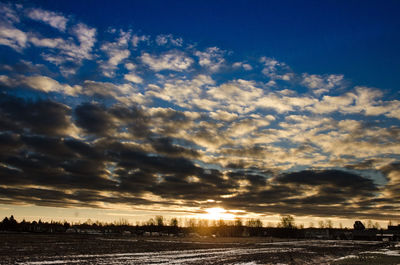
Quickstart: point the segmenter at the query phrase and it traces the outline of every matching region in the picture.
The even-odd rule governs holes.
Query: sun
[[[204,216],[205,219],[214,220],[231,220],[235,219],[235,215],[229,212],[223,208],[217,207],[213,208],[209,208],[204,210],[207,212]]]

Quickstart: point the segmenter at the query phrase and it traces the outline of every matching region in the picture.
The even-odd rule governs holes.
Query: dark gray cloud
[[[358,175],[338,170],[326,170],[316,171],[307,170],[303,171],[285,174],[283,174],[276,179],[278,182],[287,184],[310,185],[322,185],[331,184],[338,187],[352,187],[357,185],[367,186],[371,188],[374,187],[372,180],[362,177]]]
[[[258,191],[253,189],[247,193],[243,193],[223,201],[227,207],[253,211],[260,213],[283,213],[301,215],[308,215],[335,216],[353,218],[371,216],[368,212],[379,202],[372,201],[375,197],[375,193],[379,192],[379,188],[371,179],[356,174],[338,170],[320,170],[316,171],[308,170],[289,173],[283,173],[276,177],[269,179],[266,186],[259,184],[266,188]],[[236,173],[231,176],[244,176],[244,175]],[[384,214],[379,217],[383,218]]]
[[[194,158],[198,157],[200,155],[199,152],[193,149],[183,147],[173,142],[176,140],[179,142],[179,139],[175,139],[171,137],[160,137],[162,138],[150,139],[150,142],[153,147],[158,153],[165,154],[172,156],[183,156],[187,157]],[[184,141],[185,144],[190,146],[190,142]]]
[[[54,101],[46,100],[30,101],[32,100],[24,100],[3,94],[0,99],[0,130],[3,131],[25,132],[48,135],[64,135],[69,134],[67,130],[71,124],[69,118],[70,108],[63,104]]]
[[[108,108],[103,105],[92,103],[85,103],[76,107],[75,112],[76,124],[88,134],[98,136],[112,136],[116,133],[121,132],[129,132],[133,137],[138,138],[149,137],[151,134],[148,127],[149,125],[149,117],[145,115],[142,111],[134,107],[125,107],[117,105],[113,105],[112,107]]]
[[[172,125],[176,122],[177,126],[187,126],[193,122],[182,113],[171,111],[146,112],[140,108],[123,106],[118,104],[107,106],[94,103],[81,104],[72,109],[62,104],[48,100],[26,100],[18,97],[6,96],[0,99],[1,130],[0,135],[0,201],[6,203],[32,203],[38,205],[66,207],[85,205],[92,207],[100,207],[100,202],[149,205],[153,203],[172,205],[176,199],[183,200],[187,206],[205,207],[200,202],[211,199],[221,201],[221,205],[230,209],[239,209],[263,214],[282,213],[301,215],[323,215],[348,217],[371,216],[373,208],[389,211],[395,211],[392,198],[378,198],[374,196],[383,189],[369,178],[357,173],[341,170],[309,170],[278,174],[279,170],[253,167],[246,162],[229,164],[227,168],[213,168],[197,159],[201,158],[201,152],[192,141],[168,135],[175,132]],[[243,150],[225,147],[223,151],[231,155],[260,156],[265,150],[257,145]],[[380,170],[389,178],[391,173],[400,171],[400,165],[393,162]],[[210,138],[215,133],[200,124],[194,132],[194,138],[207,131],[202,137]],[[151,193],[168,201],[156,202],[144,199],[142,195]],[[81,130],[83,138],[72,137],[70,130],[75,125]],[[391,193],[398,191],[397,182],[391,181],[385,189]],[[353,168],[358,169],[368,167],[372,162],[367,161]],[[124,140],[119,139],[118,133],[125,133]],[[157,123],[157,130],[151,129]]]
[[[96,104],[86,103],[88,104],[83,104],[79,106],[75,109],[76,123],[78,126],[85,130],[88,134],[92,134],[102,136],[110,134],[115,130],[115,125],[112,119],[112,116],[107,112],[103,106]]]

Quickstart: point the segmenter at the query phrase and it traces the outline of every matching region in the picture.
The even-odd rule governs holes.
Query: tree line
[[[45,222],[41,220],[35,221],[24,221],[19,222],[12,216],[6,217],[0,223],[0,231],[19,232],[46,233],[66,233],[70,232],[83,233],[128,233],[138,235],[144,235],[149,233],[152,235],[183,235],[194,234],[200,236],[263,236],[292,237],[301,237],[302,231],[306,230],[303,225],[296,225],[294,217],[290,215],[281,216],[280,221],[275,227],[268,223],[266,227],[260,219],[251,219],[243,220],[239,218],[232,220],[209,220],[190,218],[192,219],[179,219],[175,218],[167,219],[160,215],[158,215],[143,222],[137,222],[135,226],[125,219],[120,219],[111,223],[88,220],[82,223],[80,222],[75,223],[55,221]],[[319,223],[319,227],[315,228],[311,223],[308,229],[330,229],[347,230],[342,228],[333,228],[332,221],[329,220]],[[366,222],[367,229],[379,229],[378,225],[371,222]],[[364,226],[360,221],[356,221],[354,229],[359,229],[360,225]]]

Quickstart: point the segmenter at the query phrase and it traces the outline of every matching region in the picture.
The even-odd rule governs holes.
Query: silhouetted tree
[[[163,216],[159,215],[155,217],[155,219],[157,226],[161,227],[164,226],[164,220]]]
[[[170,226],[175,227],[179,226],[178,225],[178,221],[177,218],[172,218],[170,221]]]
[[[353,224],[354,230],[365,230],[365,228],[364,224],[360,221],[355,221],[354,226]]]
[[[325,228],[329,228],[329,229],[333,228],[333,222],[329,219],[325,221]]]
[[[239,227],[243,226],[243,222],[242,222],[241,218],[236,218],[235,221],[235,226]]]
[[[262,227],[263,225],[261,220],[259,219],[249,219],[247,222],[247,226],[250,227]]]
[[[155,224],[155,222],[153,218],[150,218],[146,223],[147,226],[154,226]]]
[[[286,216],[281,216],[280,225],[283,228],[295,228],[295,226],[294,217],[290,215],[284,215]]]

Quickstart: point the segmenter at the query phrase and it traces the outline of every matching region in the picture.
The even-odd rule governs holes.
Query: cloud
[[[48,135],[69,135],[73,126],[71,123],[69,114],[70,112],[70,108],[63,104],[52,101],[43,101],[31,102],[23,100],[22,99],[3,95],[0,101],[0,106],[2,125],[1,124],[2,131],[14,131],[18,133],[22,133],[25,131],[33,133]]]
[[[135,65],[132,63],[128,63],[124,65],[127,70],[130,72],[124,75],[124,79],[131,82],[139,84],[143,82],[143,80],[140,76],[136,74],[134,70],[136,69],[136,65]]]
[[[184,39],[168,34],[150,36],[117,29],[100,32],[95,28],[76,21],[73,17],[39,9],[45,16],[36,19],[53,27],[32,27],[23,16],[34,10],[11,4],[0,4],[0,43],[18,52],[6,56],[0,67],[0,192],[0,201],[4,203],[23,203],[62,207],[77,206],[102,207],[106,204],[147,205],[190,207],[203,207],[206,200],[218,201],[219,206],[263,215],[282,213],[312,216],[332,215],[351,218],[398,216],[394,204],[398,198],[399,172],[397,155],[400,151],[399,127],[396,119],[400,119],[400,101],[376,88],[361,86],[349,87],[343,75],[294,73],[286,63],[263,56],[258,62],[244,57],[229,63],[226,57],[230,53],[217,47],[184,46]],[[247,78],[235,78],[232,74],[235,69]],[[225,68],[230,70],[218,75]]]
[[[135,83],[139,83],[139,84],[143,82],[143,79],[139,76],[136,74],[132,72],[129,73],[124,75],[124,79],[131,82]]]
[[[94,28],[89,27],[83,23],[79,23],[72,28],[72,31],[80,43],[80,54],[81,54],[80,58],[86,59],[90,59],[91,58],[90,53],[96,41],[96,34],[97,30]]]
[[[183,52],[177,51],[169,51],[158,56],[147,53],[143,53],[140,58],[142,62],[148,66],[153,70],[157,72],[162,70],[183,71],[188,70],[193,63],[193,59],[187,56]]]
[[[18,12],[13,4],[0,3],[0,45],[5,45],[10,47],[18,52],[22,52],[23,49],[27,47],[28,43],[27,42],[28,37],[26,33],[15,27],[15,24],[18,24],[20,22],[20,18]]]
[[[388,182],[385,186],[383,191],[384,197],[382,196],[383,198],[387,198],[390,200],[397,202],[400,198],[399,194],[400,190],[400,165],[397,161],[385,165],[380,168],[380,170],[384,173],[388,180]]]
[[[30,9],[27,13],[28,17],[34,20],[40,21],[53,27],[61,31],[65,31],[66,29],[66,25],[68,21],[68,19],[62,15],[54,12],[50,11],[43,10],[38,8],[33,8],[35,9]]]
[[[218,121],[223,121],[227,122],[232,121],[238,118],[240,116],[235,113],[231,113],[223,110],[216,110],[215,112],[211,112],[210,115],[212,118]]]
[[[89,27],[82,23],[75,23],[62,14],[37,8],[25,8],[21,5],[1,5],[0,12],[4,14],[0,24],[0,44],[8,46],[21,53],[26,48],[31,45],[40,48],[47,48],[41,52],[42,58],[58,66],[61,73],[66,76],[73,74],[79,66],[81,66],[83,60],[92,58],[92,50],[96,41],[96,29]],[[26,25],[24,30],[17,28],[17,26],[24,27],[20,24],[23,13],[28,18],[45,23],[61,31],[62,36],[56,37],[43,37],[43,32],[37,28],[29,28],[30,24]],[[68,35],[66,39],[64,35]],[[67,24],[70,25],[67,29]]]
[[[358,218],[361,216],[371,216],[367,207],[364,208],[363,201],[369,201],[374,198],[378,188],[371,180],[360,175],[336,170],[327,170],[323,171],[302,171],[291,173],[284,173],[275,178],[269,179],[265,183],[265,178],[261,177],[253,179],[253,184],[257,187],[263,187],[254,193],[246,192],[223,199],[223,204],[232,208],[249,210],[261,213],[288,213],[300,215],[338,216],[348,218]],[[239,174],[235,173],[235,177],[243,177],[248,179],[250,175],[243,173]],[[385,218],[383,214],[378,218]],[[359,204],[352,204],[356,201]]]
[[[158,152],[156,153],[166,154],[169,156],[178,157],[182,157],[182,156],[190,158],[195,158],[199,156],[199,154],[196,150],[192,149],[186,148],[177,144],[177,143],[182,140],[178,139],[175,139],[170,137],[163,137],[161,138],[151,139],[151,144],[153,148]],[[188,143],[184,141],[184,142],[187,146]]]
[[[162,34],[156,36],[156,43],[160,46],[170,45],[178,47],[181,47],[183,43],[183,39],[179,37],[177,38],[173,38],[175,37],[171,34]]]
[[[29,38],[29,42],[38,47],[42,47],[51,48],[41,54],[44,59],[45,60],[59,66],[60,71],[63,75],[67,76],[75,73],[77,68],[81,66],[83,60],[88,59],[86,60],[92,59],[92,50],[96,41],[96,29],[88,27],[87,25],[80,23],[72,27],[71,31],[73,36],[78,40],[79,44],[78,46],[72,38],[65,39],[59,38],[43,38],[36,34],[31,34]]]
[[[264,69],[263,67],[262,73],[273,80],[277,79],[278,80],[290,81],[294,78],[294,74],[292,73],[290,69],[284,62],[280,62],[272,58],[265,57],[261,57],[260,62],[264,64]]]
[[[27,42],[28,38],[26,33],[16,28],[4,26],[0,25],[0,44],[8,46],[17,51],[20,52],[27,46]]]
[[[91,96],[97,96],[106,98],[117,99],[122,96],[127,95],[135,94],[136,90],[132,85],[128,84],[116,84],[108,82],[97,82],[89,80],[85,80],[83,84],[82,94],[88,95]]]
[[[128,133],[127,138],[137,137],[141,138],[147,135],[149,136],[148,123],[147,117],[138,109],[133,106],[129,107],[124,106],[124,107],[116,105],[110,108],[107,108],[101,104],[91,103],[85,103],[79,106],[75,109],[76,125],[83,129],[86,133],[101,137],[104,136],[119,135],[116,133]]]
[[[20,19],[18,13],[15,9],[16,9],[14,5],[10,4],[2,3],[0,3],[0,20],[2,24],[11,25],[15,23],[19,23],[20,21]]]
[[[136,48],[140,43],[141,42],[145,42],[149,43],[150,39],[150,36],[146,35],[141,35],[141,36],[134,34],[132,37],[131,43],[132,41],[132,46]]]
[[[19,86],[23,86],[28,87],[35,90],[40,91],[47,93],[52,92],[56,92],[74,96],[81,92],[81,86],[78,85],[72,86],[65,84],[61,84],[57,81],[49,77],[45,76],[36,75],[32,76],[19,76],[16,78],[10,78],[4,75],[0,75],[0,83],[11,88],[15,88]]]
[[[62,46],[64,44],[64,40],[60,38],[38,38],[37,36],[33,36],[29,38],[29,41],[34,45],[38,47],[55,48]]]
[[[399,118],[400,108],[400,101],[397,100],[387,101],[382,100],[383,94],[380,90],[364,87],[355,87],[355,91],[338,96],[323,96],[321,100],[305,108],[315,113],[323,113],[340,112],[344,114],[352,114],[356,113],[368,116],[376,116],[383,115],[394,118]]]
[[[201,102],[202,88],[210,85],[214,84],[214,80],[210,76],[204,75],[197,75],[191,80],[174,79],[168,80],[164,82],[162,87],[151,85],[147,87],[146,95],[162,99],[183,107],[190,108],[194,106],[201,108],[204,107],[199,103]]]
[[[331,89],[335,88],[339,88],[344,85],[344,76],[342,75],[332,75],[334,74],[324,76],[318,75],[312,75],[305,73],[302,75],[302,79],[301,84],[311,89],[314,94],[319,95],[329,92]]]
[[[242,68],[247,71],[249,71],[253,70],[253,68],[250,64],[241,62],[236,62],[231,66],[234,68]]]
[[[77,125],[85,130],[89,134],[93,134],[101,136],[105,135],[110,134],[115,131],[115,123],[112,116],[103,108],[105,107],[95,104],[84,104],[77,107],[75,111]]]
[[[59,92],[64,93],[68,95],[75,95],[80,92],[81,88],[80,86],[76,86],[72,87],[68,85],[63,85],[58,82],[57,81],[45,76],[31,76],[29,77],[25,77],[22,82],[31,88],[45,92]]]
[[[277,153],[271,145],[246,145],[242,136],[250,137],[261,128],[268,127],[276,118],[252,114],[251,119],[220,111],[215,112],[216,123],[207,123],[206,116],[194,115],[170,109],[141,109],[118,104],[108,106],[92,103],[85,103],[71,109],[61,104],[49,101],[28,102],[19,98],[3,97],[0,105],[1,127],[3,132],[0,136],[0,171],[2,175],[1,184],[9,187],[0,191],[0,195],[12,201],[64,207],[89,203],[91,207],[102,207],[100,203],[128,203],[135,202],[147,205],[153,203],[146,199],[147,194],[155,194],[171,203],[179,198],[181,205],[189,205],[194,202],[211,198],[220,200],[223,206],[262,214],[269,213],[289,213],[299,215],[333,215],[351,218],[370,215],[369,208],[375,204],[381,190],[371,178],[353,172],[338,170],[308,170],[285,173],[276,169],[270,170],[261,165],[255,166],[254,158],[265,162],[270,156],[276,158]],[[215,156],[240,157],[247,159],[248,170],[241,168],[212,170],[195,163],[193,159],[204,159],[200,148],[207,146],[206,139],[210,143],[219,141],[225,145],[221,148],[206,149]],[[324,124],[330,124],[333,120],[317,123],[318,119],[311,120],[305,116],[292,115],[287,118],[296,128],[312,131]],[[388,194],[394,191],[396,166],[381,169],[392,180],[385,190]],[[82,138],[65,137],[75,125]],[[220,130],[217,125],[222,119],[230,125]],[[70,189],[71,193],[62,193],[63,189]],[[289,156],[290,152],[282,151],[282,155]],[[188,136],[180,135],[181,131],[186,131]],[[49,189],[60,192],[45,193]],[[344,129],[350,127],[344,124],[339,127]],[[235,138],[239,137],[238,142],[230,140]],[[239,142],[248,147],[240,147]],[[282,126],[282,133],[287,129]]]
[[[199,65],[206,68],[211,72],[217,72],[225,63],[224,55],[226,54],[226,51],[222,50],[217,47],[208,47],[204,52],[198,51],[197,50],[194,54],[199,58]]]
[[[377,187],[375,185],[372,180],[350,173],[342,171],[336,170],[326,170],[324,171],[304,171],[285,174],[279,176],[276,180],[281,183],[290,184],[306,185],[310,186],[321,185],[332,185],[336,187],[344,189],[345,188],[352,189],[352,192],[356,190],[361,186],[363,187],[362,191],[377,191]]]
[[[228,83],[222,84],[219,86],[210,88],[206,93],[215,100],[219,102],[219,106],[231,111],[239,112],[239,113],[252,111],[254,108],[253,102],[262,97],[263,93],[262,89],[258,88],[254,82],[240,79]]]
[[[114,77],[116,68],[121,62],[129,57],[131,53],[128,48],[128,43],[131,37],[131,33],[122,31],[121,30],[119,38],[113,42],[107,42],[102,45],[101,49],[108,57],[108,61],[100,64],[100,68],[103,70],[103,74],[107,77]]]

